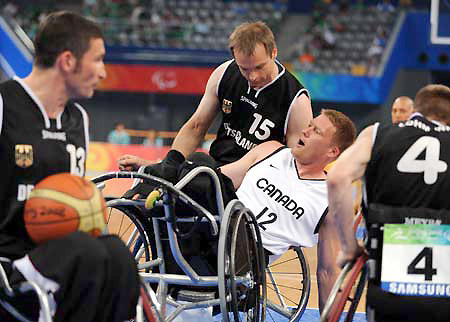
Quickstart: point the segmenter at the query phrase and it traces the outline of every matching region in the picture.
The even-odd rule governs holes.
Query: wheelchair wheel
[[[345,322],[349,322],[352,321],[367,280],[368,271],[366,263],[368,257],[365,253],[352,262],[346,264],[342,270],[331,291],[320,318],[320,322],[335,322],[339,321],[346,305],[349,304],[347,313],[345,318]]]
[[[153,246],[149,241],[148,231],[150,231],[146,226],[146,222],[140,218],[140,208],[129,206],[122,206],[118,204],[114,205],[115,204],[108,203],[107,227],[110,234],[118,235],[124,242],[133,254],[138,265],[139,272],[149,272],[149,268],[143,268],[144,264],[152,259],[156,255],[156,251]]]
[[[309,297],[311,283],[309,266],[302,250],[300,247],[294,247],[281,257],[266,267],[266,277],[268,292],[268,298],[267,305],[269,309],[267,315],[267,321],[280,321],[278,314],[282,315],[287,321],[298,321],[301,317],[306,309]]]
[[[244,208],[240,202],[236,201],[231,207],[226,208],[224,217],[222,221],[219,243],[218,257],[219,261],[218,267],[220,304],[223,317],[223,321],[229,321],[231,312],[233,317],[234,321],[265,321],[266,298],[266,294],[263,253],[262,251],[259,232],[255,218],[248,209]],[[238,282],[238,279],[246,279],[244,283]]]

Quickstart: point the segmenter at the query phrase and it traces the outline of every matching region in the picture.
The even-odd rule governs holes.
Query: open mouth
[[[304,146],[305,145],[302,139],[299,139],[298,144],[299,145]]]

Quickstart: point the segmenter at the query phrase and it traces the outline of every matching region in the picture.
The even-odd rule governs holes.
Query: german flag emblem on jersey
[[[15,153],[16,165],[23,168],[27,168],[33,164],[33,150],[31,145],[16,144],[15,149]]]
[[[222,109],[225,114],[227,114],[231,113],[232,103],[231,101],[224,99],[223,98]]]

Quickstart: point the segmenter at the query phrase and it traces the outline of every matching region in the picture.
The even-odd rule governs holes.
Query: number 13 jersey
[[[264,248],[268,250],[275,255],[281,255],[292,246],[312,247],[317,243],[319,226],[327,212],[328,206],[326,181],[322,179],[301,179],[298,174],[295,160],[289,148],[281,147],[264,159],[256,163],[249,169],[236,193],[240,201],[253,212],[257,219],[260,230]]]
[[[75,175],[84,176],[88,143],[88,116],[84,109],[76,103],[67,103],[64,110],[56,119],[50,119],[39,100],[28,86],[19,77],[5,82],[0,85],[0,164],[2,168],[2,180],[0,188],[0,252],[4,254],[11,251],[11,256],[22,247],[26,249],[29,244],[22,217],[24,203],[36,183],[50,175],[63,172],[69,172]]]
[[[379,128],[378,124],[374,124],[374,141],[371,160],[368,164],[365,175],[366,203],[380,203],[393,206],[407,206],[412,208],[423,207],[435,209],[450,209],[450,199],[448,195],[450,184],[449,168],[450,164],[450,127],[430,122],[419,113],[415,113],[408,121],[395,125]]]

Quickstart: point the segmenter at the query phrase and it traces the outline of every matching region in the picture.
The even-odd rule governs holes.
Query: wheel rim
[[[298,321],[306,308],[309,297],[310,289],[310,277],[309,266],[300,247],[295,247],[284,256],[268,266],[269,272],[266,273],[267,286],[270,298],[268,306],[272,308],[290,321]],[[268,310],[268,321],[280,320]],[[278,310],[273,306],[279,306],[284,308],[283,312]],[[271,274],[277,285],[275,287],[269,274]],[[281,299],[277,296],[276,287],[278,287]],[[286,307],[294,307],[294,309],[288,311]]]

